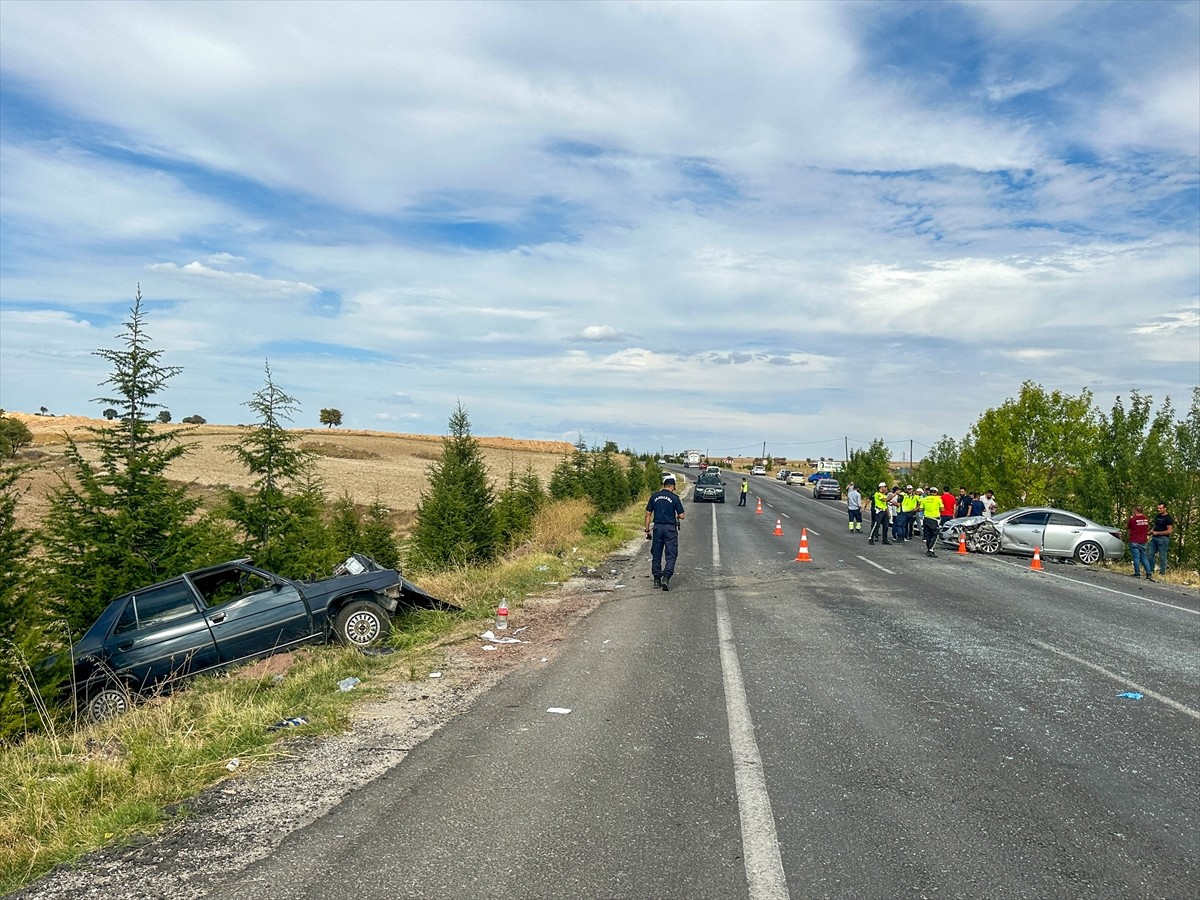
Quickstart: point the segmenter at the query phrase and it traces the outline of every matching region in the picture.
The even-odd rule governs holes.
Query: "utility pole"
[[[763,464],[766,465],[766,459],[767,461],[766,452],[766,443],[764,440],[762,454]]]
[[[848,463],[849,459],[848,442],[848,436],[844,436],[845,447],[844,452],[844,461]]]

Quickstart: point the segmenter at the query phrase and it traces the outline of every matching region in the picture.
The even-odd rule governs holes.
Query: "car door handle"
[[[226,617],[226,614],[222,612],[214,615],[210,618],[210,622],[214,624],[219,624],[225,621]]]
[[[118,645],[118,649],[122,651],[126,651],[132,649],[136,643],[133,641],[128,641],[130,642],[125,642]]]

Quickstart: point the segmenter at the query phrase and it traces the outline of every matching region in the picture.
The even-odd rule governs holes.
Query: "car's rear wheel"
[[[1089,565],[1097,564],[1103,560],[1104,556],[1103,548],[1097,543],[1090,541],[1086,541],[1076,547],[1074,555],[1076,560],[1081,563]]]
[[[994,554],[998,553],[1001,547],[1001,541],[999,533],[991,528],[985,528],[978,531],[975,536],[974,541],[977,551],[987,554]]]
[[[88,690],[84,713],[86,720],[95,723],[122,715],[128,711],[132,703],[131,693],[124,685],[114,682],[106,682]]]
[[[357,600],[346,605],[338,614],[335,620],[335,633],[338,641],[346,645],[360,648],[374,645],[386,638],[390,632],[391,622],[387,612],[377,604],[368,600]]]

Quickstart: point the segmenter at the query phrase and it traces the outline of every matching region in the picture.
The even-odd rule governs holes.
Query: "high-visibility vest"
[[[874,507],[878,510],[885,510],[887,507],[887,494],[877,490],[874,495]]]
[[[940,518],[942,507],[942,500],[940,496],[936,494],[929,494],[921,500],[921,506],[927,519],[936,519]]]
[[[901,510],[905,512],[912,512],[916,510],[918,505],[918,497],[914,494],[906,494],[903,495],[901,503]]]

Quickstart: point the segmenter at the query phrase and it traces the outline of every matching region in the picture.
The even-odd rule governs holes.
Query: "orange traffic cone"
[[[782,536],[783,532],[781,522],[781,518],[777,518],[777,523],[773,532],[773,535],[778,536]]]
[[[960,531],[958,546],[956,553],[965,555],[968,554],[967,541],[965,533]]]
[[[808,548],[807,533],[806,528],[802,528],[802,532],[797,555],[794,561],[810,562],[811,559]]]
[[[1040,555],[1040,547],[1036,546],[1031,564],[1030,569],[1036,571],[1042,571],[1043,567]]]
[[[763,514],[763,510],[761,497],[758,497],[757,500],[756,511],[756,515],[760,515]]]

